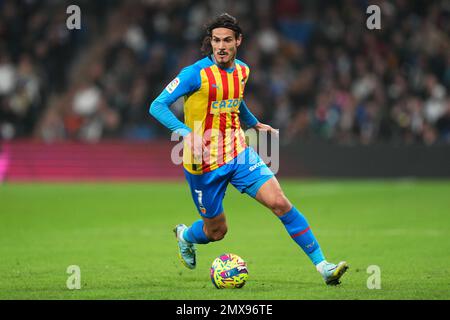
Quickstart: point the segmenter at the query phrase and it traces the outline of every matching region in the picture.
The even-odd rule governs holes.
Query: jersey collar
[[[223,70],[224,70],[229,73],[233,72],[235,68],[236,64],[236,63],[234,60],[233,66],[229,68],[225,68],[225,69],[220,67],[217,63],[215,59],[213,54],[211,54],[209,58],[213,61],[216,66]]]

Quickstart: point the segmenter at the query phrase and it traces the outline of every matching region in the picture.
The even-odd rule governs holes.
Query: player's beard
[[[223,68],[227,68],[231,67],[234,61],[235,57],[235,50],[231,50],[226,53],[228,54],[224,56],[225,58],[224,60],[220,59],[221,56],[219,54],[220,51],[217,52],[215,58],[218,65]],[[227,58],[229,59],[226,59]]]

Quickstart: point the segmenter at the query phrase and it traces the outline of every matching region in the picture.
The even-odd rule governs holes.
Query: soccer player
[[[228,14],[224,13],[215,18],[206,28],[206,35],[203,42],[202,51],[206,57],[183,69],[174,80],[170,82],[150,106],[150,114],[171,130],[184,137],[183,162],[185,177],[189,184],[194,202],[201,217],[189,227],[183,224],[177,225],[174,230],[178,244],[180,259],[186,267],[192,269],[196,267],[196,251],[195,244],[205,244],[223,239],[227,231],[226,219],[222,203],[229,182],[242,193],[246,193],[267,207],[281,220],[290,236],[307,255],[328,285],[336,285],[349,266],[345,261],[335,264],[327,262],[315,237],[305,217],[291,203],[284,194],[275,176],[254,150],[246,145],[245,138],[240,122],[259,131],[266,131],[277,135],[279,131],[266,124],[260,123],[250,111],[243,99],[245,86],[249,77],[250,69],[246,64],[236,58],[237,50],[242,42],[242,31],[236,19]],[[179,97],[184,97],[184,107],[185,123],[178,120],[169,108]]]

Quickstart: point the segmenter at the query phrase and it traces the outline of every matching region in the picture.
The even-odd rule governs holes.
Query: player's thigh
[[[231,182],[235,188],[239,190],[242,193],[246,193],[255,199],[257,193],[261,186],[271,179],[274,175],[257,153],[249,146],[245,151],[238,155],[238,159],[234,165],[234,170]]]
[[[224,211],[223,206],[223,198],[224,198],[228,182],[224,177],[213,171],[206,174],[196,175],[191,174],[185,170],[185,176],[190,188],[192,198],[197,209],[202,218],[212,219],[215,222],[215,217],[219,216]]]
[[[285,195],[278,181],[274,175],[260,187],[256,194],[255,199],[270,209],[278,216],[282,215],[290,210],[292,206],[291,204]]]

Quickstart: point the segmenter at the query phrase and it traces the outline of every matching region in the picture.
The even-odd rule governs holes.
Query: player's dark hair
[[[222,13],[216,17],[205,26],[206,34],[203,40],[201,49],[202,53],[206,56],[212,53],[211,41],[212,35],[212,30],[216,28],[227,28],[233,30],[235,34],[236,40],[241,34],[242,36],[242,31],[236,18],[227,13]]]

